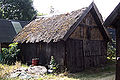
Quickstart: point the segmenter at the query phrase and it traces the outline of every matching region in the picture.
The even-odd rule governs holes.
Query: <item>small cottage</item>
[[[13,39],[22,28],[27,24],[29,23],[25,21],[18,21],[10,20],[0,19],[0,51],[1,53],[1,48],[6,47],[8,47],[9,43],[11,43]]]
[[[20,31],[20,33],[15,37],[14,42],[17,42],[22,43],[21,46],[21,57],[22,61],[26,63],[31,64],[32,57],[33,58],[39,58],[39,63],[40,65],[44,65],[48,64],[50,60],[50,56],[54,56],[56,63],[60,65],[59,66],[65,67],[71,72],[78,72],[90,67],[94,67],[99,66],[102,64],[105,64],[107,48],[107,43],[109,40],[108,34],[102,24],[103,22],[102,17],[94,3],[91,3],[89,7],[84,8],[74,11],[73,11],[70,13],[63,14],[50,16],[44,17],[44,16],[39,19],[34,20],[31,22]]]
[[[107,18],[104,23],[105,26],[111,28],[115,29],[116,31],[116,54],[117,58],[116,71],[116,80],[120,80],[120,3],[119,3],[109,16]]]

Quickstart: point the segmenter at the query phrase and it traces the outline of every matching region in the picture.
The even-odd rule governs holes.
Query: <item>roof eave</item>
[[[119,14],[120,12],[120,2],[111,13],[106,19],[104,23],[102,24],[106,27],[110,27],[115,28],[114,24],[112,24],[113,22]]]

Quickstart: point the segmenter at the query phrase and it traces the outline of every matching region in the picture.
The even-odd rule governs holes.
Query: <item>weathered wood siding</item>
[[[10,43],[1,43],[1,48],[8,48],[8,47]]]
[[[70,38],[74,39],[87,40],[103,40],[103,37],[99,29],[99,25],[96,24],[94,18],[92,16],[90,12],[88,15],[87,13],[87,15],[80,24],[71,35]]]
[[[69,39],[68,39],[66,43],[66,62],[67,64],[66,65],[67,69],[71,72],[78,72],[83,70],[84,68],[84,60],[83,47],[83,41],[79,40],[75,39],[77,40]]]
[[[95,41],[91,40],[89,41],[83,41],[84,45],[83,43],[84,49],[84,62],[85,68],[93,67],[98,66],[99,66],[105,63],[106,55],[105,56],[107,48],[107,45],[104,44],[107,44],[103,41],[101,41],[95,40],[97,41],[93,40]]]
[[[106,61],[106,55],[107,45],[105,41],[101,40],[100,41],[98,40],[86,40],[72,39],[68,39],[66,43],[66,54],[67,58],[66,59],[66,63],[67,67],[70,72],[78,72],[83,70],[87,68],[94,67],[102,65],[104,65]]]
[[[105,35],[102,35],[100,30],[99,25],[97,25],[94,19],[91,14],[90,12],[83,20],[80,24],[71,35],[69,39],[66,42],[67,46],[66,44],[67,49],[66,47],[67,56],[66,54],[67,58],[67,64],[66,62],[68,70],[72,72],[76,72],[86,69],[86,68],[99,66],[103,64],[105,64],[107,48],[107,45],[106,40],[103,39],[103,36]]]
[[[0,45],[0,54],[1,52],[1,48],[2,50],[1,46],[1,42]]]
[[[36,44],[30,43],[26,44],[24,42],[21,46],[20,44],[21,53],[20,54],[20,58],[21,58],[23,63],[26,63],[31,65],[32,61],[33,60],[31,59],[36,57]]]
[[[120,56],[120,20],[116,23],[115,28],[116,26],[116,57],[117,55],[116,61],[117,61],[116,68],[116,80],[119,80],[120,78],[120,58],[118,61],[117,58],[119,58]]]
[[[78,26],[77,28],[70,37],[71,39],[75,39],[86,40],[103,40],[103,37],[100,31],[99,30],[98,26],[92,26],[84,25],[82,26]]]
[[[60,42],[55,43],[51,43],[47,44],[49,43],[44,43],[42,42],[33,44],[31,43],[26,43],[25,45],[25,43],[21,45],[21,53],[23,56],[22,55],[22,60],[23,62],[31,64],[32,58],[39,58],[39,64],[41,65],[45,65],[49,64],[51,56],[55,56],[54,57],[56,61],[56,63],[58,63],[60,65],[64,65],[64,61],[65,55],[64,57],[65,52],[65,48],[64,41],[60,41]]]
[[[93,26],[97,26],[97,25],[91,13],[89,12],[86,16],[82,21],[81,24],[85,24],[91,26],[92,25]]]

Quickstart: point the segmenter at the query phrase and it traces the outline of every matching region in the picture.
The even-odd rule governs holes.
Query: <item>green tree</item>
[[[0,0],[0,18],[5,19],[21,20],[27,20],[28,21],[32,19],[37,13],[35,9],[33,7],[33,1],[31,0]]]

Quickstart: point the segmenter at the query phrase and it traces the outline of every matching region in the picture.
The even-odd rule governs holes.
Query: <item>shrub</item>
[[[116,41],[112,40],[112,43],[109,42],[108,45],[107,54],[107,58],[111,60],[114,59],[115,59],[116,55],[116,49],[115,44],[116,46]]]
[[[0,62],[3,64],[9,64],[10,65],[15,63],[17,59],[17,56],[20,50],[19,48],[18,50],[18,43],[11,43],[9,46],[9,48],[2,48],[2,53],[0,55],[1,55],[1,59]]]
[[[50,62],[48,66],[49,69],[48,70],[49,73],[55,73],[58,68],[58,64],[55,63],[55,60],[53,56],[51,56],[51,58]]]

